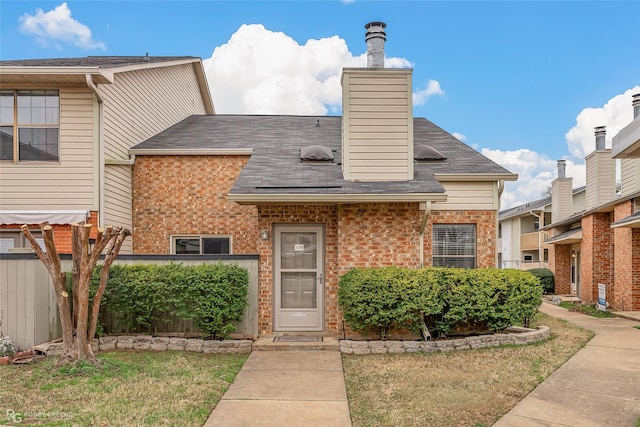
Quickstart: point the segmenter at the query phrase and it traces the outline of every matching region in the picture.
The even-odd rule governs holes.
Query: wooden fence
[[[43,264],[34,254],[1,254],[0,259],[0,323],[0,331],[4,336],[9,336],[19,349],[28,349],[35,345],[61,337],[61,332],[56,301],[50,276]],[[247,269],[249,276],[248,305],[243,320],[236,324],[236,334],[249,337],[257,336],[258,330],[257,312],[258,298],[258,255],[252,255],[188,256],[170,255],[120,255],[113,264],[165,264],[173,262],[188,265],[196,265],[212,263],[235,264]],[[164,326],[158,326],[157,331],[186,333],[197,332],[190,322],[184,322],[173,318],[169,323],[161,322]],[[61,266],[64,271],[69,271],[72,266],[71,257],[62,255]],[[109,326],[117,327],[116,319],[106,317],[105,321],[113,323]]]

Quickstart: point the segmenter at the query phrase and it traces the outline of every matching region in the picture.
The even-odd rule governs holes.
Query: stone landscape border
[[[340,351],[344,354],[354,354],[358,355],[367,354],[402,353],[413,353],[422,352],[427,353],[493,347],[504,345],[523,345],[541,341],[550,337],[550,329],[546,326],[540,326],[535,330],[518,328],[511,332],[473,336],[463,338],[429,341],[372,341],[340,340]]]
[[[202,353],[219,354],[246,354],[251,353],[253,340],[207,340],[194,338],[172,337],[158,337],[147,335],[122,335],[120,336],[105,336],[93,341],[92,347],[93,351],[104,351],[118,349],[128,349],[157,351],[174,350]],[[62,342],[56,343],[49,343],[46,352],[46,356],[60,356],[63,346]]]
[[[540,326],[535,330],[520,328],[511,328],[512,332],[492,334],[453,339],[429,341],[377,341],[341,340],[339,349],[342,354],[368,354],[432,352],[442,352],[467,349],[474,349],[507,345],[523,345],[541,341],[550,337],[550,329],[546,326]],[[126,349],[160,351],[171,350],[213,354],[246,354],[251,353],[254,340],[207,340],[196,338],[170,337],[156,337],[148,335],[121,335],[100,337],[92,344],[94,352],[118,349]],[[48,356],[60,356],[63,346],[62,342],[47,343],[47,348],[39,348]]]

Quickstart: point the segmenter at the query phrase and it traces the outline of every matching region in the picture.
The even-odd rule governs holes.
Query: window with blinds
[[[475,224],[433,224],[433,231],[432,249],[433,257],[433,267],[450,267],[475,268],[476,262],[476,228]]]

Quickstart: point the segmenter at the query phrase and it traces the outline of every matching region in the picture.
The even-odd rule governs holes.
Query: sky
[[[341,92],[340,79],[342,67],[366,67],[365,23],[376,21],[386,22],[385,67],[412,67],[414,116],[428,119],[520,177],[517,182],[508,182],[501,201],[503,209],[541,198],[556,175],[556,160],[567,160],[567,176],[574,178],[574,188],[585,184],[584,157],[595,149],[594,126],[607,126],[607,147],[615,134],[632,120],[631,95],[640,92],[640,1],[368,1],[362,0],[286,1],[24,1],[0,1],[0,60],[112,55],[191,56],[202,57],[217,114],[246,114],[341,115]]]

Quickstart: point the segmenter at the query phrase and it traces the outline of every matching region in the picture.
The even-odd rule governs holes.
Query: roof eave
[[[379,202],[391,203],[392,202],[423,202],[427,201],[438,202],[444,202],[448,199],[446,193],[401,193],[377,194],[367,193],[355,194],[351,193],[329,194],[294,194],[290,193],[268,194],[237,194],[229,193],[228,200],[241,204],[305,203],[356,203]]]
[[[434,177],[439,181],[497,181],[501,180],[508,181],[517,181],[518,177],[518,174],[508,173],[467,173],[469,174],[461,173],[457,174],[439,173],[434,173]]]
[[[212,149],[137,149],[133,148],[129,150],[130,154],[138,156],[230,156],[234,155],[245,156],[250,156],[253,152],[252,148],[228,148]]]
[[[113,73],[99,67],[49,67],[27,66],[2,66],[0,69],[0,76],[8,76],[12,75],[23,76],[27,75],[42,76],[50,76],[53,78],[56,76],[73,75],[77,75],[83,78],[87,74],[91,75],[95,83],[106,84],[111,84],[114,80]]]

